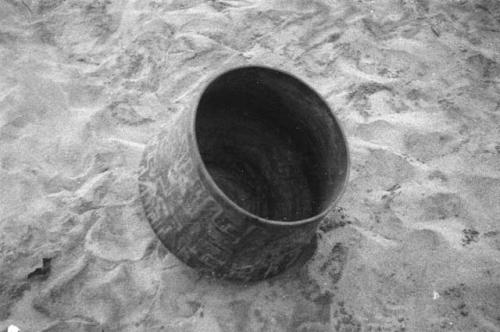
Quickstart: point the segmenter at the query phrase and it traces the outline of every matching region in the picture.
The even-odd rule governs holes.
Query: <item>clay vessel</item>
[[[291,266],[315,240],[317,226],[343,192],[348,177],[349,161],[346,140],[339,123],[324,100],[310,87],[292,75],[266,67],[250,66],[231,69],[217,76],[198,89],[198,100],[181,112],[176,113],[168,124],[146,147],[139,170],[139,191],[146,216],[156,234],[168,250],[188,265],[202,272],[224,278],[246,281],[259,280],[273,276]]]

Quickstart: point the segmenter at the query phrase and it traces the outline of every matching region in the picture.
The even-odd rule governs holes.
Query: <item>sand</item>
[[[149,1],[2,0],[0,10],[0,331],[12,324],[27,331],[500,331],[500,1],[425,0],[338,1],[280,0]],[[169,254],[155,237],[144,216],[137,194],[137,167],[146,141],[194,96],[192,90],[222,68],[248,64],[262,64],[286,70],[302,78],[323,95],[345,128],[353,162],[347,191],[321,228],[319,247],[313,259],[271,280],[249,285],[241,285],[202,277]]]

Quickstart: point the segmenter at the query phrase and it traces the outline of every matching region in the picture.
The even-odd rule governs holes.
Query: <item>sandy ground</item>
[[[12,323],[26,331],[500,331],[500,1],[423,0],[345,1],[273,0],[153,1],[0,0],[0,331]],[[160,245],[144,217],[137,195],[137,167],[145,143],[176,112],[182,112],[195,87],[220,68],[248,64],[264,64],[286,70],[304,79],[323,95],[344,125],[351,149],[352,165],[349,187],[338,206],[322,227],[319,248],[312,260],[274,279],[251,285],[241,285],[204,278],[179,262]]]

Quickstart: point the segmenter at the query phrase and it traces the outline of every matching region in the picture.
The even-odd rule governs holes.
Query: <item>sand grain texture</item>
[[[130,0],[0,0],[0,331],[13,323],[23,331],[483,331],[500,331],[500,2],[492,0],[446,1],[410,0],[357,1],[335,0],[148,1]],[[195,87],[221,68],[249,64],[262,64],[283,69],[301,77],[324,96],[345,127],[351,149],[352,167],[349,186],[339,205],[322,226],[319,248],[311,261],[276,278],[253,285],[240,285],[208,279],[181,264],[161,246],[145,220],[137,195],[136,171],[144,145],[175,112],[182,112]]]

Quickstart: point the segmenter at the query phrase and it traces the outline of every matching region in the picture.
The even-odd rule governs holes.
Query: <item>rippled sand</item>
[[[148,1],[2,0],[0,10],[0,330],[12,323],[25,331],[500,331],[500,2],[493,0],[310,1],[306,0]],[[304,79],[324,96],[346,129],[353,161],[348,189],[336,209],[322,227],[318,252],[311,261],[272,280],[245,286],[204,278],[177,261],[160,245],[144,217],[137,195],[136,170],[145,143],[175,112],[182,112],[195,87],[222,68],[247,64],[263,64],[286,70]]]

